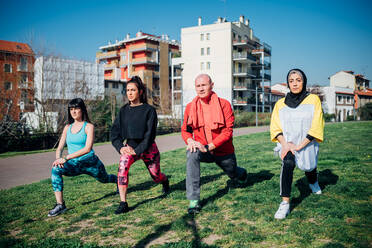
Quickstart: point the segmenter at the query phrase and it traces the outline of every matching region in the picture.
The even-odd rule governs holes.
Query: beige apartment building
[[[106,91],[116,84],[112,82],[118,81],[123,89],[119,90],[113,90],[109,95],[117,91],[116,95],[120,98],[116,102],[125,102],[125,93],[124,89],[127,81],[134,76],[139,76],[147,86],[149,103],[155,106],[160,114],[168,115],[172,114],[172,108],[170,103],[174,101],[172,93],[174,89],[171,79],[172,74],[170,61],[172,57],[178,56],[180,48],[180,44],[175,40],[170,40],[167,35],[159,36],[138,32],[134,38],[128,34],[125,39],[99,47],[100,51],[96,55],[97,63],[104,63],[104,76],[105,80],[111,82],[106,84]]]

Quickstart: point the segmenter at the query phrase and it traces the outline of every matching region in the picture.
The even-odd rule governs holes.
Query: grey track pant
[[[246,178],[247,174],[246,170],[237,166],[236,157],[234,153],[228,155],[222,156],[216,156],[208,152],[207,153],[203,153],[198,150],[195,152],[186,151],[187,158],[186,169],[186,193],[187,199],[192,200],[200,200],[200,162],[210,163],[214,162],[232,179],[244,180]]]

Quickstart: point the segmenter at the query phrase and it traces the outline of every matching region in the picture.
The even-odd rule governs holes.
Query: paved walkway
[[[55,152],[47,152],[43,153],[24,155],[0,159],[0,189],[6,189],[17,186],[36,182],[50,177],[50,170],[52,161],[55,159]],[[157,137],[156,141],[160,151],[163,152],[185,147],[185,145],[180,135],[167,135]],[[118,154],[111,144],[106,144],[104,145],[94,146],[94,151],[105,165],[109,165],[117,163],[119,158]],[[263,132],[269,130],[269,126],[261,126],[259,127],[251,127],[234,129],[234,136],[238,136],[253,133]]]

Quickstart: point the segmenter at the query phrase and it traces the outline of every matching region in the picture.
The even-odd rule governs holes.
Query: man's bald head
[[[209,82],[210,83],[212,83],[212,81],[209,75],[207,74],[200,74],[196,77],[195,82],[199,80],[203,80],[203,81],[205,80]]]
[[[195,87],[197,95],[201,98],[204,98],[209,97],[212,92],[213,86],[214,84],[211,79],[209,75],[205,74],[200,74],[196,77],[195,82]]]

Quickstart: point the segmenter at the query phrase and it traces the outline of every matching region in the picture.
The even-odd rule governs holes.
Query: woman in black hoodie
[[[122,107],[112,127],[111,134],[111,140],[113,145],[120,154],[120,160],[118,172],[118,187],[121,201],[119,206],[115,213],[120,214],[129,211],[126,197],[129,179],[128,175],[130,167],[133,163],[139,159],[143,160],[154,182],[163,184],[163,193],[169,193],[169,182],[166,176],[160,170],[160,154],[155,141],[157,121],[156,109],[147,103],[146,88],[139,77],[135,76],[127,83],[126,92],[129,102]],[[122,143],[126,139],[126,145]]]

